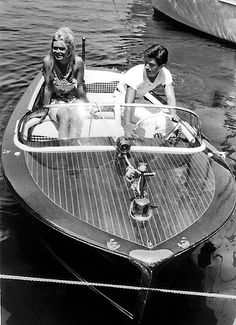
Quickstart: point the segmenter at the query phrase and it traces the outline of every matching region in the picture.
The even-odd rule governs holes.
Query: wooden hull
[[[178,261],[217,232],[231,216],[235,208],[236,200],[235,181],[225,161],[217,154],[208,155],[203,142],[198,148],[182,149],[160,148],[159,153],[155,148],[159,140],[143,138],[131,154],[133,162],[141,160],[146,163],[155,175],[147,180],[147,187],[152,205],[152,218],[141,222],[132,218],[129,212],[132,196],[124,176],[124,160],[118,159],[114,150],[114,138],[106,136],[84,140],[80,138],[79,143],[87,141],[95,143],[100,148],[106,148],[99,151],[94,146],[81,150],[76,145],[79,140],[72,139],[64,140],[56,139],[48,142],[52,146],[45,149],[45,142],[32,142],[29,148],[23,143],[16,142],[17,134],[16,129],[22,116],[40,100],[39,92],[42,87],[42,76],[38,74],[18,104],[10,119],[5,132],[2,145],[2,165],[4,177],[11,191],[19,202],[38,222],[37,228],[41,233],[43,239],[56,255],[71,271],[81,275],[87,281],[122,284],[148,287],[168,284],[167,271],[173,270]],[[150,296],[150,291],[142,290],[137,293],[132,291],[115,297],[115,306],[138,323],[142,321]],[[100,291],[111,300],[115,293],[104,288]],[[108,74],[108,82],[114,77]]]
[[[199,0],[195,1],[191,0],[152,0],[152,5],[156,12],[157,15],[159,11],[160,12],[168,17],[193,28],[214,36],[221,39],[235,43],[236,41],[236,2],[231,0]]]

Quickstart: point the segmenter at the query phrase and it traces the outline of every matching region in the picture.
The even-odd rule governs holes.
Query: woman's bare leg
[[[58,138],[60,139],[64,138],[68,138],[69,136],[69,131],[70,117],[70,113],[68,108],[60,108],[57,113],[57,118],[59,122],[59,129]]]
[[[82,105],[80,107],[80,105],[77,107],[75,107],[70,110],[70,124],[69,137],[72,138],[76,138],[81,136],[82,129],[85,119],[89,117],[89,115],[87,111],[87,108]]]

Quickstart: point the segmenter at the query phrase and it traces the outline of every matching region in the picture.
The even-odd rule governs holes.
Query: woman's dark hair
[[[161,66],[162,64],[166,64],[168,60],[168,50],[164,47],[162,45],[156,44],[154,44],[149,47],[148,47],[144,53],[145,57],[151,58],[155,59],[158,65]]]

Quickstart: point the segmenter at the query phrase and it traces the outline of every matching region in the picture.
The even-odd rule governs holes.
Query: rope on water
[[[33,282],[54,283],[70,285],[88,286],[101,287],[117,289],[134,290],[139,291],[143,290],[148,291],[165,293],[185,295],[205,297],[210,298],[227,299],[232,300],[236,300],[236,295],[223,294],[191,291],[180,290],[166,289],[147,287],[134,286],[113,284],[102,283],[79,281],[64,280],[56,279],[44,278],[34,277],[20,276],[12,275],[0,274],[0,279],[7,280],[29,281]]]

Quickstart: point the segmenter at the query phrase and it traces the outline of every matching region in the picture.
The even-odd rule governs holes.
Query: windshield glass
[[[199,146],[199,121],[197,115],[190,111],[182,108],[141,104],[111,104],[99,105],[95,103],[62,104],[51,105],[46,109],[36,110],[25,115],[19,123],[18,132],[18,141],[32,147],[83,146],[97,147],[106,146],[113,146],[117,143],[117,139],[124,138],[130,140],[132,146],[153,147],[179,147],[190,148]],[[72,113],[78,120],[76,132],[76,136],[72,138],[60,138],[59,129],[60,125],[54,118],[57,112],[63,108],[67,112]]]

